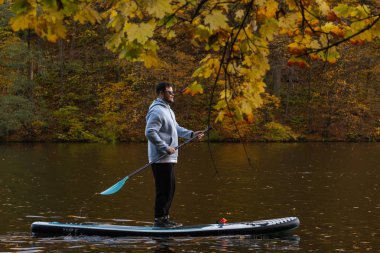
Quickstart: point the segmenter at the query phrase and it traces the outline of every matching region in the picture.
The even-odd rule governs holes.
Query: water
[[[115,183],[126,175],[144,165],[146,161],[146,144],[0,144],[0,215],[0,252],[202,252],[375,252],[380,250],[380,165],[380,143],[307,143],[285,144],[247,144],[247,150],[254,168],[249,167],[241,144],[211,144],[211,150],[215,161],[216,169],[211,161],[208,146],[203,143],[193,143],[180,150],[180,162],[177,166],[177,191],[171,212],[173,217],[186,224],[212,223],[223,217],[232,222],[294,216],[300,217],[301,226],[291,234],[281,238],[242,236],[206,237],[198,238],[132,238],[76,237],[35,238],[30,235],[30,224],[35,221],[96,222],[123,225],[152,225],[154,190],[150,168],[128,181],[119,193],[109,196],[95,195]]]

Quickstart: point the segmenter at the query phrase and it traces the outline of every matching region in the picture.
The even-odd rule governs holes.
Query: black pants
[[[169,215],[169,210],[171,206],[175,191],[175,178],[174,163],[152,163],[152,169],[155,181],[156,196],[155,199],[155,218],[161,217]]]

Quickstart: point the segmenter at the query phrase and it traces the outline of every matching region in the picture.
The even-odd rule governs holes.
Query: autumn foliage
[[[270,62],[274,47],[281,46],[287,52],[285,65],[298,68],[304,71],[321,62],[336,64],[341,56],[339,49],[346,45],[360,45],[378,40],[380,32],[378,5],[375,1],[289,0],[282,1],[272,0],[248,0],[228,1],[206,0],[178,0],[174,1],[162,0],[129,0],[99,1],[81,0],[77,1],[59,0],[11,0],[7,1],[1,0],[0,4],[6,5],[12,13],[9,23],[14,32],[26,31],[50,42],[59,43],[70,41],[77,27],[101,27],[108,30],[101,39],[104,46],[119,58],[120,64],[125,60],[136,64],[140,62],[148,69],[163,69],[169,56],[163,53],[169,44],[174,50],[179,41],[186,42],[187,51],[195,58],[190,66],[192,70],[180,92],[194,97],[210,94],[203,106],[209,108],[208,117],[209,125],[212,119],[220,122],[232,119],[250,124],[258,120],[260,108],[265,107],[268,89],[267,77],[271,67]],[[110,121],[115,125],[122,124],[122,119],[116,109],[102,119]],[[114,95],[103,86],[99,92],[107,97]],[[128,129],[124,126],[119,128],[112,128],[116,135],[124,132]],[[118,81],[110,84],[115,90],[124,84]],[[101,100],[98,110],[105,113],[103,104],[109,100]],[[115,93],[121,96],[129,97],[123,93]]]

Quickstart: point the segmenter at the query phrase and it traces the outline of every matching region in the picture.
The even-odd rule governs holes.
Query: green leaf
[[[208,38],[211,36],[212,32],[209,27],[207,27],[203,25],[198,25],[195,29],[195,34],[194,39],[199,39],[201,41],[208,41]]]
[[[157,23],[158,26],[163,26],[164,24],[166,28],[169,28],[176,24],[178,20],[177,19],[175,16],[171,15],[170,16],[166,16],[165,18],[159,20]]]
[[[339,16],[343,17],[347,17],[349,16],[351,11],[349,6],[346,4],[339,4],[334,8],[333,9]]]
[[[23,13],[27,11],[30,6],[30,5],[27,0],[16,0],[14,4],[13,4],[11,8],[14,13],[18,15]]]

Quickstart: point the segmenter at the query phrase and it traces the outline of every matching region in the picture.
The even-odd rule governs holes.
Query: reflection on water
[[[154,189],[150,169],[128,180],[120,192],[110,196],[96,195],[128,174],[146,163],[146,144],[6,144],[0,145],[0,252],[121,252],[126,251],[149,252],[247,252],[252,251],[267,252],[288,251],[311,252],[373,252],[380,247],[380,221],[379,164],[380,144],[340,143],[248,144],[247,149],[254,167],[249,167],[241,144],[211,144],[218,172],[217,177],[210,160],[207,145],[195,142],[181,150],[180,162],[177,166],[177,189],[171,216],[187,225],[212,223],[223,217],[231,222],[256,220],[289,216],[299,216],[302,225],[289,236],[276,238],[255,238],[250,236],[163,239],[151,238],[58,237],[54,238],[34,238],[30,236],[30,224],[35,221],[54,221],[84,223],[91,222],[124,225],[152,226]]]
[[[278,237],[266,237],[242,236],[199,237],[159,238],[114,238],[94,236],[85,236],[71,237],[71,236],[47,238],[31,238],[26,234],[13,235],[0,237],[0,242],[4,244],[4,250],[19,252],[59,252],[65,250],[72,252],[89,252],[96,249],[97,252],[124,252],[132,250],[135,252],[193,252],[195,248],[197,252],[211,251],[212,252],[241,252],[257,250],[292,251],[299,250],[299,237],[294,235],[290,235]],[[25,246],[29,244],[29,247]]]

